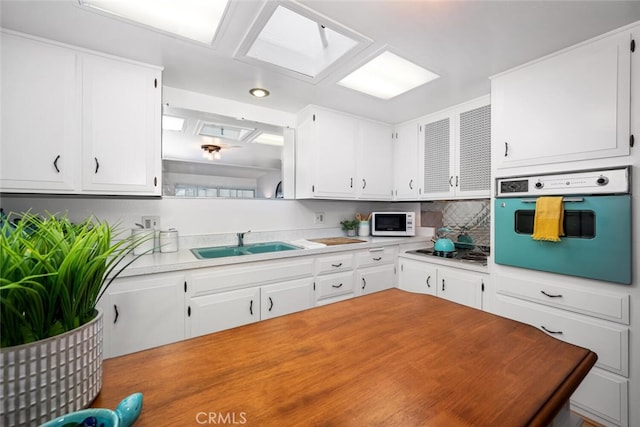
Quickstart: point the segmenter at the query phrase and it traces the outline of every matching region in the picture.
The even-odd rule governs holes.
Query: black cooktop
[[[489,252],[488,250],[484,251],[477,249],[458,249],[452,252],[436,251],[432,248],[427,248],[410,251],[406,253],[428,256],[433,256],[455,260],[466,261],[486,265]]]

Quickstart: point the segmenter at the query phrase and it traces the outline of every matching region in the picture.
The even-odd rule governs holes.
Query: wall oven
[[[494,246],[495,262],[499,264],[626,284],[630,284],[632,275],[631,234],[631,222],[630,167],[613,169],[585,171],[557,174],[496,178],[496,198],[494,204],[495,226],[495,239]],[[561,196],[564,213],[563,225],[564,233],[558,242],[534,240],[532,236],[537,199],[542,196]]]

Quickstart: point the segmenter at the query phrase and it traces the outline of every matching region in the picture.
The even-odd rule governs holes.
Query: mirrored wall
[[[292,129],[285,129],[279,126],[194,110],[165,106],[163,110],[163,196],[178,197],[277,199],[286,197],[285,186],[294,184],[285,180],[285,169],[293,167],[293,143],[294,133]]]

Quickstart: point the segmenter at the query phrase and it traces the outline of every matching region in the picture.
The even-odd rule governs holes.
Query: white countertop
[[[308,249],[291,250],[251,255],[234,256],[209,259],[199,259],[191,252],[190,248],[180,248],[179,252],[167,253],[154,252],[156,253],[141,256],[125,269],[118,277],[124,277],[210,267],[232,265],[254,262],[289,258],[330,253],[383,247],[387,245],[392,245],[424,243],[425,247],[431,245],[430,238],[426,236],[404,237],[362,237],[356,236],[355,238],[366,242],[326,246],[318,248]],[[273,239],[287,243],[292,240],[283,240]]]

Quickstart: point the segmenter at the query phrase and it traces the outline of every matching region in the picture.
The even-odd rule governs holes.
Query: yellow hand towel
[[[563,197],[539,197],[536,202],[533,233],[532,238],[536,240],[552,241],[555,242],[560,241],[559,236],[564,236],[563,223],[564,214],[563,203]]]

